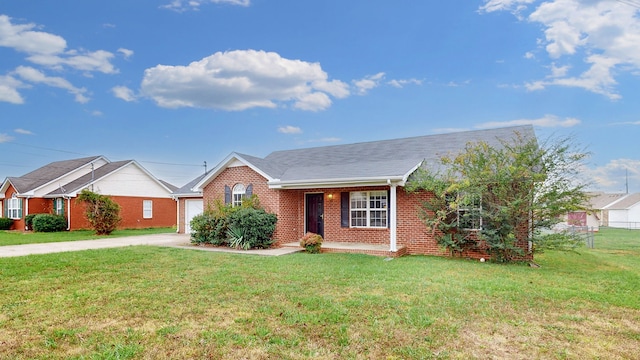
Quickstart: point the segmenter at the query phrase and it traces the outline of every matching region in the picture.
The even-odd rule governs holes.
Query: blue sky
[[[360,142],[510,125],[533,124],[540,139],[569,136],[593,155],[582,172],[595,190],[624,192],[626,174],[631,193],[640,190],[640,0],[452,0],[448,1],[308,0],[226,0],[86,1],[2,0],[0,8],[0,178],[19,176],[52,161],[102,154],[112,161],[134,159],[158,177],[180,187],[204,171],[204,161],[211,168],[233,151],[262,157],[275,150]]]

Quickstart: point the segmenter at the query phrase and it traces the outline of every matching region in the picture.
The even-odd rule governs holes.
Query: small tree
[[[576,150],[576,146],[567,138],[539,145],[536,139],[525,139],[517,133],[512,141],[502,141],[500,147],[493,147],[484,142],[469,143],[461,154],[441,158],[445,171],[438,173],[421,170],[414,175],[407,189],[411,191],[424,190],[431,192],[433,196],[422,205],[421,216],[440,244],[454,252],[460,252],[483,243],[493,258],[499,261],[510,261],[521,259],[529,242],[535,251],[540,251],[550,244],[556,249],[572,249],[579,244],[575,237],[565,234],[550,234],[547,230],[562,220],[562,216],[571,211],[584,210],[589,196],[585,193],[586,184],[580,181],[578,175],[587,156],[585,152]],[[474,216],[482,221],[472,231],[466,226],[460,225],[474,223]]]
[[[85,188],[78,196],[77,201],[83,202],[86,206],[85,215],[97,235],[109,235],[116,229],[121,220],[120,214],[120,206],[108,197],[106,196],[95,193]]]

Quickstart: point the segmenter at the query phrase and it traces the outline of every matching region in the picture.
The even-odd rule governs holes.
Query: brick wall
[[[120,229],[135,229],[161,227],[171,227],[176,226],[177,209],[175,199],[167,198],[110,196],[112,200],[120,205],[120,216],[122,220],[118,227]],[[71,222],[70,226],[71,230],[90,229],[91,227],[84,215],[85,205],[74,198],[71,201]],[[143,218],[143,200],[152,200],[152,217],[148,219]],[[65,216],[67,216],[68,206],[67,200],[65,203]]]

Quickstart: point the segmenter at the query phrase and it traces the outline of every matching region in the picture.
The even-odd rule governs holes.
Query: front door
[[[321,194],[305,194],[305,209],[306,207],[305,224],[306,232],[310,232],[318,234],[324,237],[324,194],[320,193]]]

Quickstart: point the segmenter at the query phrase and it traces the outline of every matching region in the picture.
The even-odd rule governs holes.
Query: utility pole
[[[625,182],[626,194],[630,193],[629,192],[628,181],[628,169],[625,169]]]
[[[208,162],[204,161],[204,171],[206,175],[207,172],[207,163]]]

